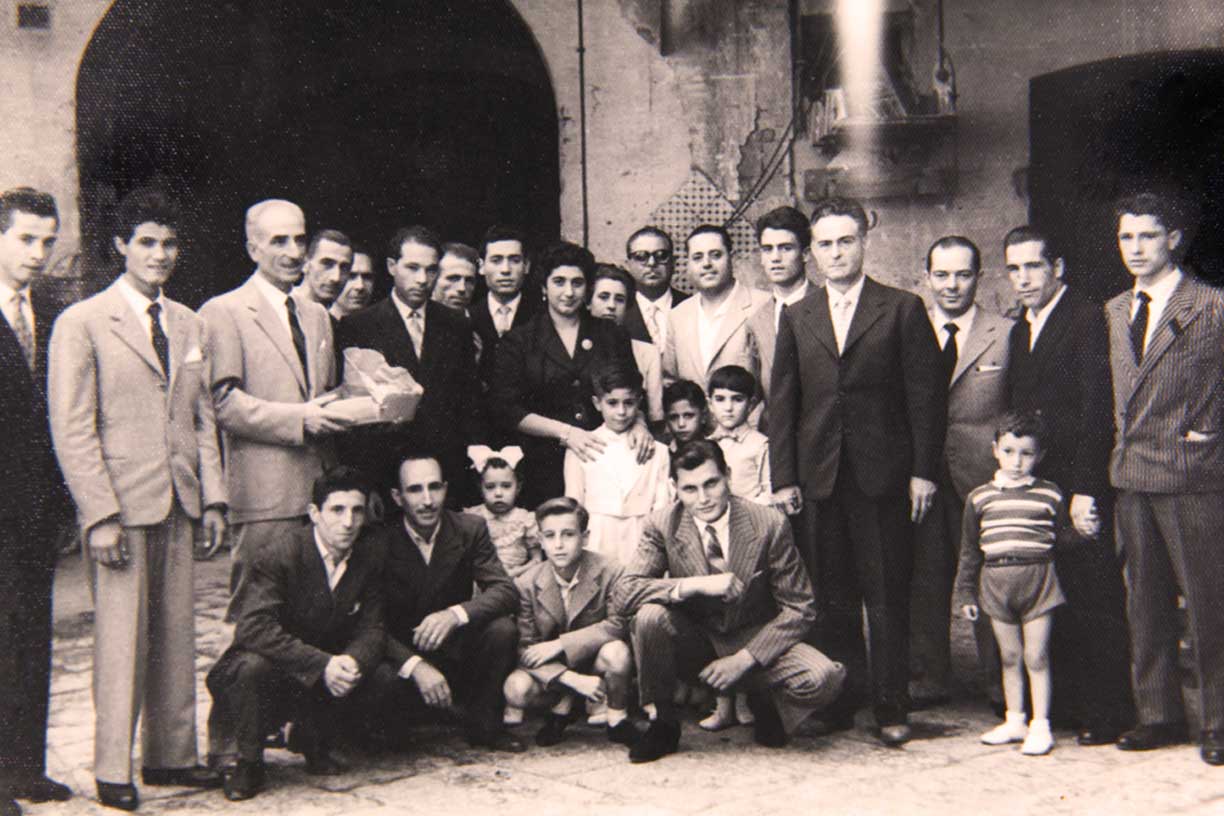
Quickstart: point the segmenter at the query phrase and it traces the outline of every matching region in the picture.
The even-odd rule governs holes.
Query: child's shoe
[[[599,726],[606,725],[608,721],[608,711],[606,703],[592,703],[588,701],[586,706],[587,714],[587,724],[593,726]]]
[[[756,719],[748,704],[748,699],[747,694],[743,692],[739,692],[735,696],[734,708],[735,718],[740,724],[747,725],[751,725],[755,723]]]
[[[982,743],[989,745],[1000,745],[1024,741],[1029,733],[1023,712],[1017,712],[1007,711],[1005,722],[983,734],[980,739]]]
[[[1054,745],[1054,738],[1051,732],[1048,719],[1034,719],[1031,723],[1021,749],[1022,754],[1033,756],[1045,755],[1051,751]]]

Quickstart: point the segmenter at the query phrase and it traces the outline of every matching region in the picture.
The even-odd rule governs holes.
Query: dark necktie
[[[958,358],[958,354],[956,340],[956,335],[959,329],[958,325],[953,322],[948,322],[943,327],[947,335],[945,342],[942,349],[942,358],[949,383],[955,371]]]
[[[713,573],[722,573],[728,571],[728,567],[723,550],[717,535],[716,528],[712,525],[707,525],[706,530],[707,534],[706,549],[707,560]]]
[[[308,392],[310,385],[307,361],[306,340],[297,316],[296,307],[292,297],[286,297],[286,306],[289,325],[293,343],[300,362]]]
[[[1136,365],[1142,364],[1144,345],[1149,319],[1149,307],[1150,297],[1146,292],[1140,291],[1135,296],[1139,304],[1130,325],[1130,338]]]
[[[160,303],[154,302],[147,309],[151,322],[151,330],[152,344],[162,367],[163,374],[168,378],[170,374],[170,360],[168,339],[162,328],[159,317],[162,308]]]

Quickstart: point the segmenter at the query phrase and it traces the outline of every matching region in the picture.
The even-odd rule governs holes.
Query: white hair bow
[[[500,450],[496,450],[484,445],[472,445],[467,447],[467,455],[478,473],[483,471],[489,459],[496,457],[505,460],[514,469],[524,456],[520,446],[507,446]]]

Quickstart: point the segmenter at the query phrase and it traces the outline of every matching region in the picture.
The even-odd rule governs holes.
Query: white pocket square
[[[1206,433],[1194,430],[1188,430],[1185,435],[1185,440],[1189,442],[1206,442],[1211,440],[1217,435],[1214,433]]]
[[[362,605],[360,601],[357,601],[349,612],[349,616],[357,614],[360,610]]]
[[[192,346],[188,351],[183,360],[184,365],[202,361],[203,357],[201,350],[198,346]]]
[[[975,369],[980,372],[987,373],[1002,370],[1003,366],[997,365],[993,365],[985,364],[980,366]]]

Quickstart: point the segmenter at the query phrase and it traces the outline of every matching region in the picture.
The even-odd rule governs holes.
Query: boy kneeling
[[[516,582],[521,600],[518,614],[520,666],[507,677],[504,687],[509,722],[518,719],[525,708],[549,703],[550,715],[536,736],[537,745],[548,746],[560,743],[571,720],[575,696],[607,705],[608,740],[629,746],[638,736],[626,714],[628,688],[633,665],[623,619],[610,613],[610,596],[622,569],[595,552],[586,550],[588,514],[584,507],[572,498],[562,497],[544,502],[535,510],[545,561],[519,576]]]

